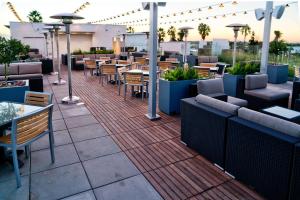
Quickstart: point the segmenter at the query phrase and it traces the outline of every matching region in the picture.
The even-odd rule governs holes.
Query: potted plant
[[[0,37],[0,64],[3,64],[4,66],[4,76],[5,82],[4,84],[6,87],[9,73],[9,65],[14,61],[19,60],[19,57],[24,55],[28,53],[29,49],[29,46],[27,45],[23,45],[21,42],[21,41],[14,39],[7,39],[3,37]]]
[[[244,81],[245,75],[254,73],[259,72],[260,68],[260,64],[256,62],[239,62],[234,66],[227,69],[228,73],[224,74],[223,80],[224,84],[224,90],[227,95],[241,98],[243,93],[244,87]]]
[[[279,61],[281,56],[279,55],[282,55],[288,51],[287,43],[284,40],[280,39],[282,35],[283,34],[279,31],[274,31],[275,36],[274,40],[270,42],[269,53],[274,56],[273,61],[274,59],[274,63],[270,63],[267,67],[267,71],[269,83],[278,84],[284,83],[288,81],[288,64],[280,64]]]
[[[159,79],[159,109],[163,112],[169,115],[173,114],[180,113],[180,99],[189,97],[189,85],[196,82],[199,77],[195,69],[190,68],[184,69],[182,67],[178,67],[172,70],[166,71],[162,78]]]

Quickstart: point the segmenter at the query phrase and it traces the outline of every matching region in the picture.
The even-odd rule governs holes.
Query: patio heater
[[[179,28],[180,31],[181,29],[184,33],[185,41],[184,46],[185,44],[184,49],[183,61],[184,65],[186,65],[187,61],[187,55],[186,57],[187,51],[187,42],[188,30],[193,29],[192,27],[186,27],[188,26]]]
[[[266,73],[267,71],[268,60],[269,52],[269,48],[270,34],[271,30],[272,14],[276,19],[280,19],[284,13],[285,7],[286,6],[282,5],[276,6],[273,10],[273,1],[267,1],[266,4],[266,8],[265,10],[261,9],[256,9],[255,12],[256,19],[260,21],[261,20],[265,18],[264,26],[263,41],[262,51],[261,60],[261,65],[260,72],[262,73]]]
[[[53,27],[47,26],[42,29],[49,31],[50,35],[51,46],[52,60],[52,66],[54,66],[54,50],[53,39],[54,31]],[[58,73],[55,71],[52,73],[54,75]]]
[[[56,19],[60,19],[65,26],[65,30],[67,37],[67,48],[68,66],[68,84],[69,94],[68,96],[63,98],[62,101],[62,103],[70,104],[74,104],[79,102],[80,98],[72,95],[72,87],[71,62],[70,43],[70,33],[70,24],[72,24],[72,20],[83,19],[83,17],[76,15],[72,13],[60,13],[62,14],[57,14],[50,17],[51,18]]]
[[[46,57],[47,59],[49,55],[48,54],[48,31],[44,31],[40,32],[44,35],[45,41],[45,47],[46,53]]]
[[[46,24],[46,26],[52,26],[52,27],[54,31],[56,43],[57,59],[57,67],[56,69],[58,73],[57,72],[58,77],[57,77],[58,79],[57,80],[53,82],[53,84],[58,85],[63,85],[67,82],[61,78],[61,65],[59,49],[59,36],[58,31],[59,31],[61,26],[65,26],[63,24],[59,23],[48,23],[50,24]]]
[[[144,10],[150,10],[150,30],[149,51],[149,59],[150,63],[149,80],[149,89],[148,108],[148,112],[145,116],[151,120],[155,120],[160,119],[160,116],[156,114],[156,91],[157,79],[156,81],[157,75],[157,24],[158,18],[157,14],[158,10],[158,6],[164,6],[167,4],[164,2],[143,2],[142,5]]]
[[[234,43],[233,58],[233,62],[232,66],[235,66],[236,60],[236,53],[237,41],[238,33],[240,29],[241,28],[247,26],[244,24],[235,23],[233,24],[228,25],[225,27],[228,27],[233,28],[234,34]]]

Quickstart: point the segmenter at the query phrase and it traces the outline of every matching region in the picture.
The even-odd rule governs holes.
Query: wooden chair
[[[139,66],[146,65],[147,65],[147,61],[146,58],[142,57],[136,57],[135,60],[138,64],[139,62]]]
[[[127,70],[127,67],[121,67],[117,69],[118,77],[118,95],[120,95],[120,89],[121,87],[120,86],[122,81],[124,84],[124,74]]]
[[[167,70],[171,69],[173,65],[172,62],[166,61],[159,61],[158,64],[159,69],[160,73],[160,75],[164,74]]]
[[[204,67],[200,68],[195,68],[199,76],[205,78],[210,78],[211,77],[210,68],[208,67]]]
[[[144,77],[142,72],[125,72],[124,75],[124,100],[126,100],[127,88],[127,86],[132,86],[132,90],[134,87],[135,86],[139,86],[137,87],[141,88],[142,98],[143,101],[144,97],[144,87],[146,87],[146,95],[148,95],[148,86],[147,82],[144,81]]]
[[[12,126],[10,134],[6,135],[0,137],[0,147],[9,148],[12,150],[13,162],[14,169],[16,177],[17,187],[19,188],[21,185],[21,180],[18,160],[17,155],[17,149],[21,148],[25,146],[26,153],[26,157],[28,157],[29,151],[29,145],[36,140],[42,137],[46,134],[49,134],[49,138],[51,158],[52,163],[56,162],[55,161],[54,148],[54,139],[52,125],[52,114],[53,104],[51,104],[43,108],[37,112],[31,113],[27,115],[20,117],[14,118],[12,122]]]
[[[165,60],[169,62],[178,62],[178,59],[176,58],[166,58]]]
[[[108,77],[114,76],[116,78],[118,76],[117,69],[115,65],[116,64],[104,64],[100,66],[100,69],[99,84],[101,80],[102,84],[103,87],[103,78],[105,77],[108,83]]]
[[[124,65],[130,64],[127,60],[118,60],[117,63],[120,64],[126,64]]]
[[[42,92],[25,91],[24,103],[26,104],[38,106],[43,106],[43,107],[47,106],[52,103],[53,94],[52,93]]]
[[[96,61],[94,60],[84,60],[84,74],[87,79],[87,75],[86,70],[90,70],[91,76],[93,75],[93,70],[96,69],[97,69]]]

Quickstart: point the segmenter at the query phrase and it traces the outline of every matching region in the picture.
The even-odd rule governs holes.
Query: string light
[[[8,2],[6,3],[8,7],[9,7],[11,11],[20,22],[24,22],[23,21],[18,14],[15,9],[11,2]]]
[[[238,4],[237,1],[233,1],[232,4],[233,5],[237,5]]]
[[[220,3],[219,7],[222,8],[224,8],[224,4],[222,3]]]
[[[212,10],[212,7],[210,6],[209,5],[208,10]]]
[[[85,8],[89,5],[91,4],[88,2],[86,2],[84,3],[77,9],[73,12],[75,14],[79,12]]]

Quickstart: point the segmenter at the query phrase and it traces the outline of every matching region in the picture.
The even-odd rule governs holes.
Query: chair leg
[[[51,162],[54,163],[55,161],[54,146],[54,138],[53,131],[50,131],[49,134],[49,140],[50,148],[51,158]]]
[[[17,151],[14,147],[12,151],[13,160],[14,170],[16,178],[17,186],[17,188],[21,187],[21,179],[20,174],[18,160],[17,155]]]
[[[141,86],[141,89],[142,101],[144,100],[144,93],[143,86]]]
[[[25,155],[26,159],[29,157],[30,147],[31,146],[27,145],[25,147]]]
[[[124,100],[126,100],[127,86],[128,85],[124,84]]]

